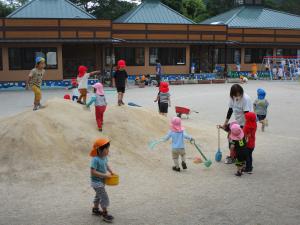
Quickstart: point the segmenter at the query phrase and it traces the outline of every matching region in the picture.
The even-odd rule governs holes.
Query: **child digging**
[[[114,174],[108,163],[107,154],[108,156],[110,145],[110,141],[106,138],[102,138],[96,140],[90,153],[90,156],[93,157],[91,161],[91,187],[95,190],[96,194],[94,200],[94,206],[92,209],[92,213],[97,216],[102,216],[105,222],[113,222],[114,217],[108,214],[107,209],[109,205],[109,198],[107,193],[105,189],[105,178],[110,178]],[[98,208],[100,204],[102,211]]]
[[[35,68],[32,69],[29,75],[26,88],[27,89],[31,88],[34,93],[34,107],[33,109],[34,111],[44,107],[40,103],[42,97],[41,88],[43,77],[45,73],[45,71],[44,69],[46,65],[45,63],[45,59],[41,57],[37,57],[35,60]]]
[[[88,81],[89,77],[94,75],[100,73],[100,71],[95,71],[88,73],[87,72],[87,67],[81,65],[78,69],[78,75],[77,77],[78,87],[80,94],[79,98],[77,101],[77,103],[86,105],[86,102],[87,95]]]
[[[124,98],[125,88],[126,88],[128,75],[125,69],[126,65],[125,61],[123,60],[119,60],[117,64],[117,69],[114,74],[113,79],[113,87],[116,87],[118,94],[118,105],[120,106],[124,105],[123,98]]]
[[[245,114],[245,121],[246,119],[245,125],[243,129],[245,137],[246,137],[247,145],[247,150],[246,167],[244,171],[245,172],[249,174],[251,174],[253,169],[252,162],[252,154],[254,150],[255,146],[255,135],[257,127],[256,121],[256,117],[255,113],[251,112],[249,112]]]
[[[104,91],[102,83],[97,83],[93,85],[95,96],[94,95],[86,106],[88,109],[94,101],[95,105],[95,112],[96,120],[98,127],[98,129],[101,133],[102,131],[103,123],[104,113],[106,110],[107,102],[104,93]]]
[[[178,117],[173,117],[171,121],[171,125],[170,126],[171,130],[169,132],[163,139],[164,141],[168,141],[171,137],[172,139],[172,156],[175,165],[171,168],[175,171],[180,172],[179,161],[179,156],[181,156],[182,163],[181,163],[183,170],[187,169],[185,153],[184,139],[188,139],[191,143],[194,139],[185,132],[183,127],[181,125],[181,119]]]
[[[230,139],[230,149],[232,150],[234,149],[236,153],[237,157],[235,164],[236,164],[237,169],[236,176],[241,176],[245,167],[245,162],[247,158],[247,145],[243,130],[241,129],[240,125],[236,124],[233,124],[230,129],[231,130],[230,133],[229,137]]]
[[[264,133],[265,126],[268,126],[268,120],[266,119],[268,106],[269,106],[269,102],[265,99],[266,93],[264,90],[265,89],[259,89],[257,90],[257,94],[258,98],[254,101],[254,110],[257,116],[258,121],[262,124],[262,128],[261,128]]]
[[[171,104],[169,91],[169,87],[168,83],[164,82],[161,82],[160,84],[159,91],[157,97],[154,102],[158,102],[159,111],[160,115],[167,116],[168,111],[168,107],[171,107]]]

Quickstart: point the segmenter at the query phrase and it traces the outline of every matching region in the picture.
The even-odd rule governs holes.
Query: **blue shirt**
[[[97,157],[93,157],[91,161],[91,168],[96,170],[97,172],[104,173],[104,174],[107,173],[107,165],[108,161],[107,157],[99,158],[101,157],[95,156]],[[91,182],[94,183],[104,183],[104,178],[97,177],[95,176],[91,176]]]
[[[193,138],[190,136],[184,131],[179,132],[169,131],[169,133],[164,137],[164,141],[166,141],[172,138],[172,149],[176,150],[177,149],[184,149],[184,139],[190,140]]]

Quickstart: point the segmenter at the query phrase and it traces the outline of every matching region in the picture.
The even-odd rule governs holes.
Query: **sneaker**
[[[237,173],[235,173],[235,175],[240,177],[241,175],[242,177],[242,172],[241,171],[237,171]]]
[[[226,156],[228,157],[226,158],[224,163],[227,164],[233,164],[234,162],[234,158],[233,160],[230,156]]]
[[[92,214],[98,216],[102,216],[103,214],[103,212],[98,209],[100,208],[93,208],[92,210]]]
[[[103,213],[103,221],[110,223],[112,223],[114,219],[114,217],[113,216],[108,214],[109,213]]]
[[[34,106],[33,111],[35,111],[39,109],[39,107],[38,106]]]
[[[248,174],[252,174],[252,169],[249,169],[247,168],[243,171]]]
[[[187,166],[185,162],[182,162],[182,167],[183,169],[187,169]]]
[[[174,166],[171,168],[175,171],[180,172],[180,168],[175,166]]]

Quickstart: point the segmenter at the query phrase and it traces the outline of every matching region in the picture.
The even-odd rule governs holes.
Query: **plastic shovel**
[[[220,149],[220,128],[218,125],[218,147],[217,151],[215,155],[215,161],[220,162],[222,158],[222,153]]]
[[[211,166],[212,162],[211,160],[206,158],[206,157],[202,152],[199,146],[194,142],[195,143],[193,143],[196,148],[201,155],[205,161],[204,164],[206,168],[207,166],[207,168]]]

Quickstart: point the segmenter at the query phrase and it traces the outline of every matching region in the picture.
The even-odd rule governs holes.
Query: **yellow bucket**
[[[105,180],[105,184],[111,186],[115,186],[119,184],[119,176],[117,175],[113,175],[109,178],[106,178]]]

